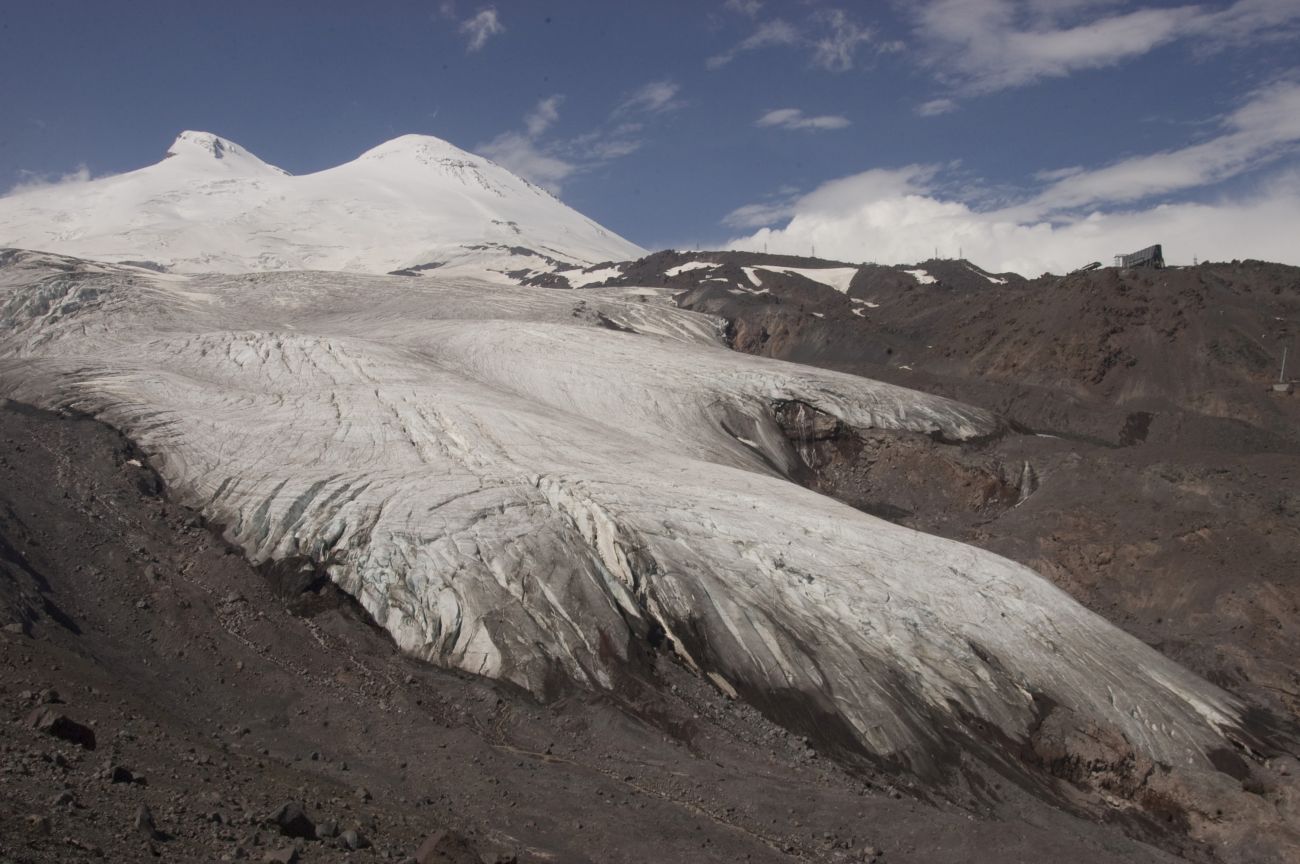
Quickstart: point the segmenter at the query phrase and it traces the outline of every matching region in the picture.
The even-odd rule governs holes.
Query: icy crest
[[[442,139],[433,136],[413,134],[407,134],[387,141],[363,153],[356,161],[382,161],[395,162],[406,161],[426,165],[433,165],[447,159],[469,161],[481,164],[484,160]]]
[[[233,143],[211,133],[187,130],[180,133],[166,153],[167,157],[198,155],[219,159],[223,158],[228,153],[238,154],[245,152]]]
[[[177,159],[191,167],[219,162],[227,169],[236,171],[240,170],[285,175],[284,171],[263,161],[234,142],[211,133],[187,130],[180,133],[166,152],[164,159]]]

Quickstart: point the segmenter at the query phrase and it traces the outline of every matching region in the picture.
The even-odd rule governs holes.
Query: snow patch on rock
[[[704,269],[714,269],[721,265],[712,262],[696,261],[692,261],[669,268],[663,272],[669,277],[673,277],[681,274],[687,272]]]
[[[562,273],[572,287],[579,288],[592,284],[604,282],[622,275],[622,268],[617,265],[588,272],[580,271],[567,271]]]
[[[841,268],[804,268],[764,266],[754,269],[761,269],[773,272],[798,275],[836,290],[847,294],[851,282],[858,272],[858,268],[851,267]]]
[[[1007,279],[993,276],[975,267],[968,264],[967,269],[994,284],[1007,284]]]

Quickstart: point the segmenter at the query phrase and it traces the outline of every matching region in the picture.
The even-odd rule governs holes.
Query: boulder
[[[93,730],[86,726],[73,720],[66,715],[47,705],[33,711],[27,718],[27,725],[36,730],[70,742],[89,750],[94,750],[96,746],[96,738]]]
[[[481,859],[470,842],[463,836],[455,832],[446,830],[436,832],[428,837],[421,845],[415,855],[416,864],[481,864]]]
[[[141,804],[137,810],[134,820],[133,826],[136,832],[141,834],[150,840],[154,840],[159,839],[160,835],[158,831],[152,814],[147,805]]]
[[[268,816],[267,822],[274,826],[282,835],[293,838],[316,839],[317,835],[316,826],[300,803],[291,800],[281,805]]]
[[[268,864],[296,864],[299,860],[299,855],[297,849],[293,847],[286,847],[266,852],[263,856],[262,861]]]

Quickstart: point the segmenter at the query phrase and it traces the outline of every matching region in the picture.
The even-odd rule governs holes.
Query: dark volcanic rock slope
[[[678,290],[678,305],[724,317],[735,349],[853,372],[967,400],[1001,413],[1019,434],[956,448],[915,436],[827,437],[807,452],[816,486],[878,515],[984,546],[1031,565],[1099,612],[1227,688],[1292,719],[1300,716],[1300,673],[1293,659],[1300,633],[1300,501],[1294,487],[1300,472],[1300,398],[1272,391],[1284,344],[1294,349],[1300,321],[1300,269],[1251,261],[1152,271],[1106,269],[1029,281],[1005,274],[986,274],[962,261],[929,261],[912,268],[860,267],[846,293],[800,277],[761,270],[762,290],[747,277],[745,268],[790,262],[736,253],[643,259],[639,277]],[[718,268],[679,269],[693,259],[719,263]],[[801,260],[803,268],[845,266]]]
[[[662,281],[671,287],[689,289],[677,299],[683,307],[720,314],[733,322],[732,343],[738,350],[866,374],[941,392],[960,388],[963,399],[984,404],[1037,431],[1088,435],[1113,445],[1147,438],[1249,451],[1277,449],[1300,442],[1300,405],[1266,392],[1277,378],[1283,346],[1295,340],[1300,319],[1300,270],[1252,261],[1153,271],[1120,271],[1112,268],[1027,281],[1011,274],[985,274],[966,262],[930,261],[910,268],[861,267],[845,293],[805,278],[747,267],[763,275],[761,289],[744,279],[745,266],[734,260],[716,270],[692,269]],[[807,273],[843,265],[803,262]]]

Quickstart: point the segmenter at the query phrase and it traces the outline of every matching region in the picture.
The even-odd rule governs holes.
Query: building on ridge
[[[1162,247],[1159,243],[1130,254],[1115,255],[1115,267],[1128,268],[1146,267],[1156,269],[1162,269],[1165,265],[1162,253]]]

